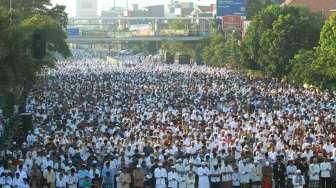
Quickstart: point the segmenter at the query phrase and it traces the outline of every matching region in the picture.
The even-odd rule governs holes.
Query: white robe
[[[321,177],[326,178],[328,178],[332,175],[330,174],[331,168],[331,163],[329,162],[323,162],[320,164],[321,176]]]
[[[201,188],[210,188],[209,176],[210,172],[208,168],[209,167],[199,167],[197,171],[197,173],[199,177],[198,187]]]
[[[286,171],[288,178],[293,178],[293,177],[295,174],[297,169],[295,165],[291,165],[293,166],[290,165],[288,167],[287,165]]]
[[[249,164],[244,165],[244,164],[240,165],[239,165],[240,181],[242,183],[249,183],[250,179],[250,175],[251,169],[250,170]]]
[[[178,188],[178,176],[177,172],[172,172],[172,171],[168,173],[168,187],[171,188]]]
[[[166,169],[163,168],[159,169],[161,168],[156,168],[154,172],[154,176],[156,180],[156,186],[154,187],[159,188],[166,188],[166,181],[165,181],[167,177],[167,173]]]
[[[300,180],[302,181],[300,185],[300,183],[298,183],[297,179],[297,175],[294,175],[292,180],[293,186],[293,188],[303,188],[303,187],[305,184],[305,180],[303,176],[301,175],[300,174],[301,177],[299,178],[303,178]]]
[[[187,176],[185,175],[178,175],[178,188],[187,188],[186,180]]]
[[[67,182],[68,186],[69,184],[69,188],[77,188],[78,178],[76,175],[72,176],[71,174],[69,177],[68,175]]]
[[[232,165],[227,165],[229,166],[223,166],[221,170],[222,172],[222,180],[223,182],[227,182],[232,180],[232,176],[231,176],[233,172],[233,170],[231,166]]]
[[[64,175],[62,179],[59,175],[58,175],[56,179],[56,187],[64,187],[65,188],[66,186],[67,181],[67,177],[65,176]]]
[[[195,188],[195,175],[189,176],[190,175],[186,175],[186,188]]]
[[[310,180],[314,181],[318,181],[319,179],[320,168],[319,164],[310,164],[309,167],[309,176]]]
[[[13,178],[12,185],[13,187],[18,188],[25,188],[26,187],[24,182],[21,178],[17,179],[18,178]]]

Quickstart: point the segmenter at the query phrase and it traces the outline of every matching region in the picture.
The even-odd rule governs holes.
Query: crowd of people
[[[59,61],[55,68],[46,70],[31,90],[26,102],[26,111],[33,114],[34,129],[29,133],[25,142],[19,145],[14,143],[12,148],[3,152],[0,164],[0,185],[4,188],[16,187],[21,188],[90,188],[144,188],[197,188],[260,188],[293,188],[307,187],[336,188],[336,101],[335,93],[303,89],[274,79],[250,80],[234,71],[203,66],[173,65],[162,65],[146,63],[137,63],[133,66],[114,66],[100,59],[81,58],[77,59]]]

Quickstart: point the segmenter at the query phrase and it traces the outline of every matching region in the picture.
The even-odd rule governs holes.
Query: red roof
[[[287,0],[282,4],[285,5],[291,5],[300,6],[304,6],[308,7],[311,11],[316,12],[321,12],[327,16],[328,17],[330,16],[332,12],[331,10],[336,9],[336,0]]]

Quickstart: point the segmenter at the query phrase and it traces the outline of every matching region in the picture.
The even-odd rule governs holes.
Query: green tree
[[[239,41],[237,38],[236,33],[227,33],[226,36],[222,33],[219,32],[212,34],[209,36],[208,43],[204,48],[202,51],[202,58],[205,63],[210,66],[221,67],[225,65],[226,64],[234,64],[239,62]]]
[[[246,16],[249,21],[251,19],[256,15],[262,10],[273,3],[271,0],[247,0],[246,11]]]
[[[280,77],[289,73],[292,66],[289,62],[300,49],[311,49],[317,45],[320,31],[321,29],[323,20],[322,15],[311,13],[308,9],[300,7],[282,7],[272,5],[257,14],[254,18],[242,44],[241,50],[243,65],[244,65],[250,68],[263,70],[267,75]]]
[[[13,104],[22,104],[24,98],[27,94],[35,78],[35,74],[41,70],[41,68],[47,65],[52,65],[55,59],[53,55],[56,51],[66,57],[71,54],[65,41],[66,37],[64,30],[67,24],[67,17],[62,6],[50,7],[50,3],[49,0],[36,0],[32,1],[20,0],[16,0],[13,5],[14,11],[9,12],[9,6],[8,1],[0,0],[0,73],[0,96],[3,96],[5,104],[3,104],[6,115],[11,115],[13,108]],[[32,58],[31,52],[32,42],[32,35],[35,29],[45,29],[47,36],[47,55],[42,61],[38,61]]]
[[[289,80],[291,80],[297,83],[302,84],[308,83],[311,84],[312,82],[311,73],[312,75],[312,64],[314,63],[316,56],[316,52],[313,50],[300,50],[290,61],[291,66],[292,64],[291,71],[288,75]]]
[[[321,32],[319,46],[317,49],[317,58],[314,62],[312,66],[312,78],[315,84],[323,88],[327,88],[336,89],[336,32],[336,14],[333,14],[325,24]]]
[[[151,54],[153,55],[158,53],[158,49],[156,49],[160,46],[159,42],[155,41],[143,41],[141,42],[132,42],[128,43],[128,49],[129,49],[134,53],[143,53],[147,55],[147,54]]]
[[[71,55],[71,53],[65,41],[67,37],[65,31],[64,33],[63,28],[59,21],[54,19],[50,16],[37,14],[30,18],[23,20],[20,25],[21,26],[23,30],[28,31],[29,34],[32,35],[33,31],[37,29],[44,29],[46,32],[47,48],[47,52],[57,52],[61,54],[65,57],[67,57]]]

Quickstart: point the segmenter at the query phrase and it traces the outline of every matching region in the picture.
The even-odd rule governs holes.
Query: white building
[[[98,16],[98,0],[76,0],[76,18],[94,18]]]

